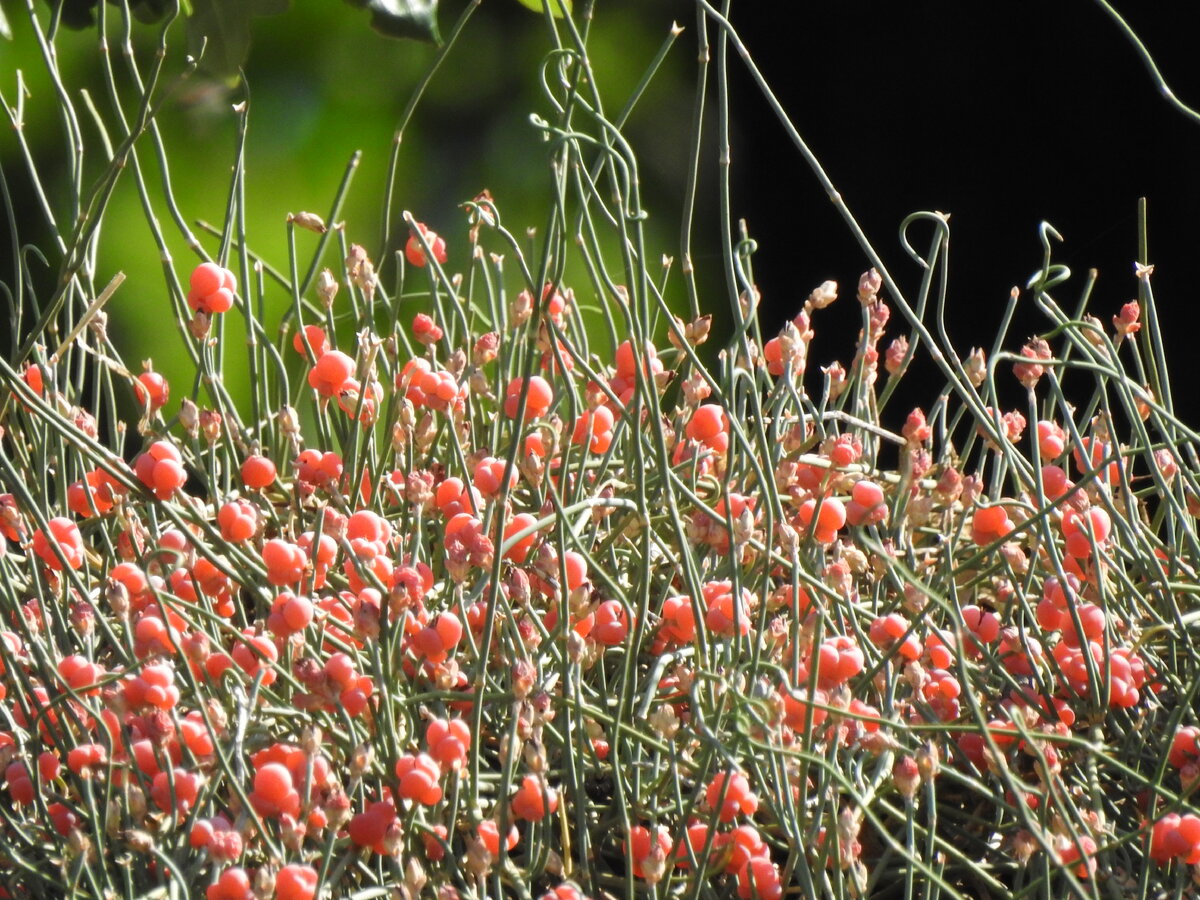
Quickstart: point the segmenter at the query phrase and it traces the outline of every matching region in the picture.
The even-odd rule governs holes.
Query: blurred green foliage
[[[378,251],[388,159],[400,114],[437,51],[433,45],[389,39],[368,27],[367,16],[343,3],[300,2],[285,14],[253,19],[252,45],[241,83],[198,73],[177,84],[159,116],[177,204],[189,224],[202,220],[220,227],[225,215],[237,142],[236,102],[249,101],[246,152],[246,230],[251,250],[286,271],[286,216],[303,210],[325,215],[353,152],[364,152],[342,215],[348,240]],[[451,271],[466,270],[466,220],[458,205],[488,188],[514,234],[544,226],[551,207],[548,154],[528,120],[531,113],[549,113],[539,85],[539,67],[552,46],[545,20],[512,0],[490,0],[480,6],[423,98],[400,149],[392,249],[408,237],[398,213],[406,209],[448,239]],[[173,382],[175,401],[192,391],[193,371],[170,321],[166,283],[131,173],[125,173],[116,190],[100,237],[98,281],[101,285],[119,269],[129,277],[108,307],[110,333],[131,359],[148,359]],[[678,41],[630,119],[627,132],[640,156],[652,256],[679,254],[679,219],[689,152],[696,56],[694,41]],[[56,212],[64,208],[62,129],[54,92],[24,8],[2,0],[14,35],[0,46],[0,90],[11,107],[18,100],[17,71],[25,86],[23,133]],[[673,15],[686,14],[691,4],[638,0],[598,2],[588,42],[597,79],[611,111],[621,108],[668,35]],[[107,120],[112,120],[94,29],[60,32],[54,40],[64,81],[77,105],[85,88]],[[56,260],[16,141],[6,129],[0,159],[21,218],[21,242],[40,245],[51,260],[41,290],[51,290]],[[176,272],[183,282],[197,258],[171,226],[149,142],[139,150],[157,216],[165,228]],[[183,70],[187,48],[182,23],[170,30],[164,85]],[[244,392],[245,366],[227,330],[227,382],[234,397]],[[133,23],[138,60],[148,66],[160,26]],[[467,6],[465,0],[441,0],[439,16],[443,35]],[[276,286],[267,298],[267,323],[277,322],[289,299]],[[675,273],[672,304],[683,309],[682,282]],[[302,262],[316,238],[298,233]],[[129,110],[134,95],[127,78],[118,77]],[[94,151],[87,170],[93,177],[104,163]],[[85,119],[84,137],[94,142],[97,129]],[[204,235],[205,249],[215,255],[219,241]],[[0,280],[8,280],[11,258],[0,264]],[[10,257],[8,237],[0,234],[1,256]],[[717,253],[697,247],[701,263]],[[110,30],[115,36],[118,14],[110,11]],[[580,283],[583,303],[590,288]]]

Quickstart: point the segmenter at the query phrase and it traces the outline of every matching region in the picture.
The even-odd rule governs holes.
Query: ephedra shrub
[[[114,129],[105,174],[52,222],[79,223],[42,251],[60,275],[46,297],[23,278],[5,290],[14,329],[0,420],[0,889],[6,897],[605,897],[1180,896],[1194,891],[1200,858],[1197,610],[1197,433],[1175,414],[1148,266],[1137,269],[1137,301],[1094,313],[1047,253],[1024,298],[1046,315],[1042,337],[959,354],[942,328],[946,217],[917,213],[905,227],[931,229],[933,252],[892,274],[864,240],[864,273],[812,273],[814,288],[779,335],[761,335],[749,240],[728,232],[730,284],[697,284],[691,267],[664,281],[663,252],[645,233],[635,153],[605,109],[576,21],[546,20],[555,43],[531,140],[545,139],[557,208],[530,251],[488,194],[463,199],[461,224],[439,236],[405,213],[405,234],[378,259],[355,241],[355,224],[298,212],[286,224],[290,258],[264,261],[239,226],[237,191],[220,234],[195,236],[164,182],[144,178],[143,160],[170,150],[154,127],[158,69],[174,48],[146,62],[131,54],[109,112],[93,114]],[[117,177],[136,177],[159,253],[177,228],[193,255],[168,261],[155,290],[197,377],[179,385],[126,363],[99,307],[121,287],[94,241]],[[829,304],[859,304],[862,324],[854,359],[819,370],[807,362]],[[890,403],[906,370],[932,358],[944,384],[911,412]],[[704,3],[701,36],[723,61],[737,34]],[[698,298],[727,295],[734,328],[721,348]],[[247,351],[253,379],[245,397],[226,389],[222,360]],[[724,122],[726,81],[702,63]],[[289,298],[283,317],[263,319],[264,295]],[[138,407],[125,442],[119,409]],[[151,213],[161,200],[173,209],[168,227]],[[728,184],[698,166],[696,183]]]

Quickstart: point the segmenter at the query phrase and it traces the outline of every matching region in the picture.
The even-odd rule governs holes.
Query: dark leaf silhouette
[[[407,38],[436,43],[441,43],[436,18],[437,0],[346,0],[353,6],[368,9],[371,13],[371,24],[379,32],[390,37]]]

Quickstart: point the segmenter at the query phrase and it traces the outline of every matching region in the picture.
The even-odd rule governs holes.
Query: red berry
[[[419,313],[414,317],[413,326],[414,335],[419,342],[428,345],[438,342],[443,337],[443,329],[438,326],[431,317],[423,313]]]
[[[633,874],[639,878],[647,877],[646,866],[657,853],[663,861],[670,857],[673,845],[668,829],[664,826],[658,826],[653,833],[647,827],[639,825],[630,828],[627,849],[633,861]]]
[[[511,802],[514,817],[530,821],[541,821],[548,813],[552,814],[557,810],[558,802],[557,792],[548,786],[541,777],[533,775],[526,775]]]
[[[214,262],[205,262],[196,266],[191,274],[189,284],[190,288],[202,297],[214,292],[224,286],[223,269]]]
[[[499,858],[499,829],[495,820],[488,819],[480,823],[478,827],[478,835],[484,846],[494,858]],[[519,833],[515,825],[510,827],[505,843],[508,850],[514,849],[519,840]]]
[[[171,772],[161,771],[154,775],[151,788],[151,797],[158,808],[165,813],[172,812],[172,784],[173,788],[174,810],[180,815],[186,815],[198,797],[200,782],[200,775],[181,768],[175,768]]]
[[[265,541],[261,554],[263,563],[267,570],[267,579],[269,583],[279,586],[285,586],[298,583],[303,576],[308,561],[305,553],[300,547],[278,538]]]
[[[241,478],[248,489],[261,489],[270,486],[276,478],[276,465],[268,458],[258,454],[247,457],[241,468]]]
[[[187,302],[190,308],[209,314],[223,313],[232,308],[236,279],[232,272],[212,262],[206,262],[198,265],[191,274]]]
[[[709,444],[728,429],[728,419],[724,409],[716,404],[703,404],[694,412],[685,429],[685,433],[688,438],[702,443]]]
[[[218,511],[217,521],[222,537],[226,540],[237,543],[248,540],[256,533],[258,526],[258,517],[257,508],[246,500],[237,500],[223,504]]]
[[[426,729],[425,739],[431,757],[439,763],[443,771],[461,768],[466,762],[471,740],[470,728],[461,717],[448,720],[435,718],[430,721]]]
[[[136,459],[135,472],[140,481],[161,500],[169,500],[177,490],[183,487],[187,479],[186,472],[183,467],[181,454],[175,446],[167,441],[156,441]]]
[[[401,797],[415,801],[423,805],[432,806],[442,799],[442,791],[439,785],[441,771],[434,759],[425,753],[414,755],[410,754],[402,756],[398,759],[395,768],[396,775],[399,780],[399,793]]]
[[[277,873],[275,883],[275,900],[312,900],[316,892],[318,881],[318,872],[311,866],[293,863],[285,866]]]
[[[355,362],[349,355],[336,350],[330,350],[319,357],[308,374],[308,383],[324,397],[331,397],[341,392],[355,372]]]
[[[69,509],[82,518],[89,518],[94,514],[104,515],[113,509],[115,498],[114,491],[117,485],[101,470],[93,470],[86,473],[85,477],[69,486],[67,497]]]
[[[627,636],[630,628],[630,618],[621,602],[615,598],[602,602],[595,612],[595,620],[590,634],[598,643],[609,646],[615,646],[623,643]]]
[[[526,416],[530,418],[537,418],[546,414],[553,401],[553,391],[548,382],[540,376],[535,375],[528,378],[529,386],[526,399]],[[506,396],[504,404],[505,415],[510,418],[515,418],[518,410],[520,396],[525,379],[515,378],[510,381],[506,389]]]
[[[538,532],[534,531],[513,543],[505,553],[503,558],[511,560],[518,565],[525,562],[534,543],[538,537]],[[506,527],[504,533],[505,542],[534,525],[537,520],[533,515],[526,513],[520,513],[515,515]]]
[[[281,805],[294,788],[292,776],[287,767],[278,763],[268,763],[259,768],[255,775],[254,782],[254,791],[269,802]]]
[[[156,411],[165,405],[169,398],[169,383],[159,372],[147,371],[139,375],[133,382],[135,395],[139,405],[144,406],[148,405],[151,412]]]
[[[751,790],[746,776],[739,772],[721,773],[716,775],[708,785],[705,796],[706,802],[710,808],[717,809],[720,821],[727,823],[732,821],[738,814],[753,815],[758,807],[758,800]]]
[[[314,359],[319,359],[331,349],[325,331],[319,326],[310,324],[305,326],[293,336],[292,344],[297,353],[305,356],[308,352],[305,346],[305,337],[311,347]]]
[[[252,889],[249,874],[241,867],[234,866],[223,872],[216,883],[209,886],[206,890],[206,900],[253,900],[254,896]]]
[[[78,527],[72,520],[64,517],[56,517],[49,520],[47,524],[48,535],[41,528],[33,533],[32,546],[34,551],[51,570],[62,570],[64,561],[69,568],[78,569],[83,565],[85,558],[83,539]]]
[[[421,223],[417,223],[417,228],[424,238],[435,260],[440,264],[445,263],[448,258],[444,239]],[[425,251],[415,234],[409,237],[405,247],[405,255],[408,262],[415,267],[421,268],[427,266],[428,260]]]

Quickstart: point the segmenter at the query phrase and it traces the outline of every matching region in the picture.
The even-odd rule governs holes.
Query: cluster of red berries
[[[549,286],[517,295],[509,319],[519,328],[540,312],[528,369],[503,363],[499,328],[462,347],[453,320],[419,312],[411,324],[421,355],[405,361],[366,334],[353,358],[319,325],[303,325],[294,337],[317,416],[336,404],[352,417],[308,448],[294,409],[281,412],[279,432],[225,429],[210,414],[204,454],[188,417],[166,420],[167,381],[149,369],[133,381],[149,438],[131,466],[112,459],[65,466],[65,516],[44,516],[14,498],[0,498],[0,533],[22,551],[22,603],[0,636],[0,691],[15,727],[0,734],[5,789],[24,818],[45,808],[57,833],[81,841],[94,783],[124,799],[123,815],[149,811],[162,834],[184,827],[209,900],[314,898],[332,846],[370,873],[374,855],[459,865],[473,876],[504,873],[521,842],[573,829],[574,777],[611,776],[630,722],[612,715],[605,692],[632,677],[653,753],[668,745],[695,785],[697,818],[638,803],[618,860],[612,838],[591,858],[652,885],[671,877],[714,878],[743,900],[778,900],[784,893],[782,797],[809,816],[816,785],[795,759],[898,756],[883,787],[915,805],[945,757],[972,786],[1009,772],[992,814],[1008,823],[1013,808],[1042,809],[1063,823],[1072,730],[1135,706],[1150,709],[1159,683],[1123,615],[1110,607],[1112,577],[1127,578],[1113,552],[1132,468],[1098,424],[1081,443],[1050,418],[1037,422],[1035,473],[1011,495],[983,488],[989,454],[1022,437],[1024,416],[988,410],[977,472],[946,451],[935,463],[939,419],[913,409],[894,438],[902,446],[899,472],[878,471],[877,433],[781,414],[762,424],[738,416],[700,373],[678,380],[650,340],[622,340],[607,368],[572,343],[573,293]],[[837,292],[824,284],[779,336],[740,363],[758,384],[802,391],[813,316]],[[856,810],[824,807],[805,853],[846,870],[864,864]],[[861,390],[874,384],[889,315],[877,273],[859,282],[865,324],[852,368]],[[1152,861],[1200,863],[1200,819],[1181,810],[1149,824]],[[1098,822],[1082,820],[1048,835],[1056,865],[1092,878],[1104,843]],[[194,269],[187,303],[207,316],[233,308],[235,276],[207,262]],[[695,749],[714,727],[733,744],[776,754],[774,769],[713,762]],[[656,509],[658,494],[635,497],[633,452],[648,470],[663,447],[677,507]],[[1189,725],[1176,732],[1168,757],[1185,793],[1200,780],[1200,731]],[[403,249],[411,267],[446,263],[445,240],[419,225]],[[1022,355],[1018,375],[1033,390],[1049,357],[1037,347]],[[651,590],[632,592],[626,565],[645,551]],[[908,343],[896,341],[881,354],[889,377],[904,370]],[[708,323],[675,324],[671,343],[703,341]],[[55,372],[31,365],[23,383],[45,397]],[[770,452],[748,462],[760,424],[773,428]],[[830,401],[850,376],[832,366],[826,373]],[[351,280],[368,290],[370,265],[361,254]],[[552,900],[584,896],[568,881],[545,895]],[[953,574],[953,603],[935,579],[940,565]],[[1137,333],[1137,311],[1121,311],[1122,336]],[[695,704],[709,695],[721,714],[703,716]],[[190,440],[166,435],[176,421]]]
[[[233,307],[236,288],[236,278],[232,272],[212,262],[206,262],[197,266],[191,273],[187,302],[191,309],[211,315],[229,311]]]

